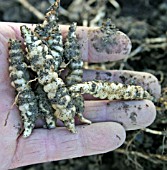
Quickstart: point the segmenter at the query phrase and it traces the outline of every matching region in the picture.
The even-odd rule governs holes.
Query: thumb
[[[36,129],[33,133],[29,138],[25,139],[21,137],[18,142],[17,150],[13,159],[13,162],[10,168],[14,168],[31,164],[35,164],[38,163],[58,160],[67,159],[78,157],[91,155],[95,154],[99,154],[111,151],[119,147],[124,142],[126,134],[124,128],[120,124],[113,122],[108,122],[104,123],[96,123],[91,125],[87,125],[77,126],[78,134],[73,134],[69,132],[64,128],[58,128],[51,130]]]

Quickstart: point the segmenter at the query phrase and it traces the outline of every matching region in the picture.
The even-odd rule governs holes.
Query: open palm
[[[73,134],[67,131],[64,127],[60,127],[51,130],[41,129],[41,123],[38,122],[36,128],[33,133],[29,138],[24,139],[20,134],[22,127],[22,125],[17,106],[11,107],[14,101],[15,92],[10,83],[8,68],[8,38],[21,39],[19,28],[20,24],[10,23],[0,23],[0,98],[1,96],[0,105],[0,146],[1,150],[0,155],[1,170],[37,163],[65,159],[89,155],[103,153],[116,149],[124,142],[126,134],[125,135],[125,130],[133,130],[145,127],[151,124],[155,118],[156,114],[155,108],[152,102],[147,100],[137,101],[117,101],[111,102],[104,100],[96,100],[88,96],[85,97],[85,109],[84,116],[94,122],[92,125],[81,125],[77,126],[78,134]],[[124,58],[130,49],[130,40],[123,34],[118,33],[117,42],[115,46],[111,44],[104,49],[100,49],[100,41],[93,39],[97,33],[94,29],[79,27],[78,30],[78,35],[80,42],[82,45],[82,57],[85,61],[92,62],[111,61]],[[130,83],[135,80],[135,83],[142,86],[147,90],[151,91],[151,92],[157,99],[160,94],[160,87],[156,78],[149,74],[136,72],[111,70],[113,71],[107,71],[85,70],[84,73],[84,80],[100,79],[119,82]],[[68,27],[62,25],[62,32],[65,37]],[[121,77],[129,77],[129,79],[124,79]]]

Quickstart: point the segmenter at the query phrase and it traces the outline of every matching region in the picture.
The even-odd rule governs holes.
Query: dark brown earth
[[[128,168],[130,170],[135,169],[140,170],[145,169],[149,170],[160,169],[167,169],[167,142],[165,139],[167,133],[166,129],[167,123],[167,0],[158,0],[154,1],[150,0],[130,0],[126,1],[122,0],[105,1],[97,0],[90,5],[88,5],[91,0],[76,0],[80,3],[72,7],[72,0],[61,1],[60,20],[62,24],[67,24],[73,21],[77,21],[79,25],[96,26],[101,25],[102,21],[107,18],[110,17],[119,29],[127,34],[130,38],[133,45],[132,52],[128,59],[116,63],[110,62],[98,64],[92,64],[88,67],[102,69],[124,69],[150,72],[156,76],[162,86],[163,92],[161,99],[156,103],[157,109],[157,119],[149,128],[154,130],[155,134],[140,130],[131,132],[127,132],[127,139],[123,146],[114,152],[110,152],[105,154],[73,159],[54,162],[18,168],[17,170],[63,170],[69,169],[72,170],[102,170],[104,169],[123,170]],[[29,10],[24,7],[24,4],[20,4],[17,0],[0,0],[0,17],[1,21],[25,22],[32,23],[37,23],[41,22],[40,15]],[[50,2],[54,0],[27,0],[31,4],[42,13],[45,13],[46,9],[50,6]],[[136,113],[132,112],[131,117],[132,121],[135,121]],[[95,16],[102,16],[96,21],[94,20]],[[81,7],[85,5],[89,6],[92,8]],[[163,135],[158,135],[157,132],[159,132]],[[124,76],[122,79],[126,81]],[[115,3],[109,3],[111,2],[117,2]]]

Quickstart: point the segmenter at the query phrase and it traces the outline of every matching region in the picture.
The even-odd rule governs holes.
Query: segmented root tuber
[[[24,131],[23,135],[24,137],[28,137],[31,133],[35,125],[35,121],[37,117],[38,113],[37,101],[33,91],[32,90],[28,82],[29,82],[29,74],[27,70],[27,66],[25,62],[24,61],[24,54],[21,47],[21,42],[17,40],[9,40],[9,52],[10,56],[9,61],[9,68],[11,80],[11,85],[15,88],[18,93],[18,103],[21,116],[22,119],[24,124]]]
[[[115,83],[99,80],[95,81],[92,81],[76,84],[69,87],[69,90],[75,92],[79,92],[83,94],[87,93],[92,95],[101,99],[118,100],[139,100],[144,99],[153,100],[153,97],[145,90],[140,86],[131,85],[127,85],[119,83]]]

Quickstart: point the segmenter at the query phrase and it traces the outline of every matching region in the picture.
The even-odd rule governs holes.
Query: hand
[[[95,100],[89,96],[85,96],[85,109],[84,116],[94,123],[91,125],[81,125],[77,126],[78,134],[73,134],[69,132],[62,126],[52,130],[40,129],[41,124],[37,122],[37,128],[33,132],[31,136],[25,139],[20,135],[21,121],[17,107],[15,106],[11,109],[15,96],[15,91],[10,84],[10,81],[8,69],[8,38],[21,39],[19,28],[21,24],[9,23],[1,23],[0,26],[0,84],[0,94],[1,98],[0,105],[0,145],[1,151],[0,155],[1,169],[9,169],[31,164],[56,160],[66,159],[83,156],[104,153],[118,148],[124,141],[126,135],[125,130],[133,130],[145,127],[149,125],[154,121],[156,114],[155,106],[152,102],[147,100],[135,101],[117,101],[111,102],[104,100]],[[80,44],[82,44],[82,57],[85,61],[92,62],[112,61],[124,58],[130,50],[131,46],[129,39],[124,34],[119,33],[116,38],[117,43],[106,46],[101,46],[100,42],[97,38],[98,32],[94,29],[79,27],[78,30]],[[129,83],[133,81],[137,84],[142,86],[147,90],[151,91],[151,92],[157,99],[160,94],[160,87],[156,78],[148,73],[144,73],[128,71],[119,71],[115,70],[109,71],[85,70],[84,75],[84,80],[102,79],[104,80],[121,82],[125,83]],[[63,36],[67,33],[68,27],[63,25],[61,28]]]

